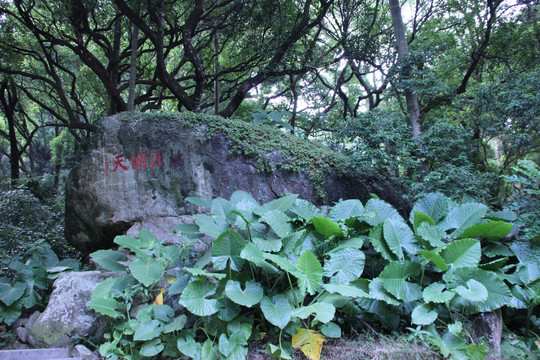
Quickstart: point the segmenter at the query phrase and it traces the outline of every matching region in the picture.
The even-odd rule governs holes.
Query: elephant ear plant
[[[228,199],[186,198],[190,202],[209,210],[209,214],[194,215],[195,224],[181,224],[174,229],[188,242],[211,239],[208,252],[193,265],[188,264],[189,246],[164,246],[148,232],[142,231],[139,239],[116,237],[115,242],[133,253],[134,258],[128,266],[125,255],[117,251],[103,250],[92,254],[95,260],[108,270],[123,271],[122,275],[108,279],[97,287],[89,304],[93,309],[114,319],[108,341],[100,347],[101,354],[108,358],[130,358],[185,355],[194,359],[246,359],[249,341],[264,340],[269,353],[276,358],[291,359],[293,349],[299,349],[310,359],[319,359],[326,338],[340,338],[344,330],[369,321],[389,329],[397,329],[403,322],[415,325],[414,333],[438,347],[443,355],[458,358],[485,358],[486,345],[473,343],[466,330],[468,316],[497,309],[506,305],[530,311],[538,302],[539,271],[533,253],[539,248],[534,244],[509,245],[499,240],[510,232],[511,225],[479,203],[456,204],[440,194],[429,194],[415,204],[407,222],[391,205],[377,198],[370,199],[365,205],[358,200],[341,201],[324,211],[293,194],[261,205],[248,193],[237,191]],[[161,303],[164,297],[166,303],[182,305],[183,314]],[[171,284],[165,294],[160,290],[165,279]],[[145,304],[135,311],[134,303]]]

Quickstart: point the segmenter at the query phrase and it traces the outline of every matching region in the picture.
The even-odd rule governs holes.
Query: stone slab
[[[49,349],[39,349],[17,350],[0,350],[0,360],[55,360],[68,359],[75,360],[80,358],[69,358],[69,348],[51,348]]]

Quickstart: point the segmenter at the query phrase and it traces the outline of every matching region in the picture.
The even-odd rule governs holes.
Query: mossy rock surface
[[[159,113],[155,114],[123,113],[103,120],[93,148],[78,167],[72,170],[66,186],[66,236],[72,244],[83,250],[90,251],[111,246],[114,236],[145,227],[170,241],[175,241],[169,231],[178,223],[188,221],[187,217],[200,210],[184,199],[189,196],[229,198],[235,190],[243,190],[252,194],[257,201],[266,202],[286,194],[294,193],[307,200],[320,204],[329,204],[340,199],[357,198],[366,201],[372,192],[395,204],[399,200],[391,186],[378,180],[371,173],[360,174],[349,169],[347,157],[318,143],[296,137],[275,128],[203,114],[181,113]]]

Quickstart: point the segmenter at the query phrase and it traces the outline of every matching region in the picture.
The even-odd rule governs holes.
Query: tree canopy
[[[498,0],[461,2],[449,0],[384,1],[378,0],[73,0],[58,2],[43,0],[0,0],[0,138],[3,178],[59,171],[64,160],[83,148],[103,117],[128,110],[147,111],[186,111],[219,114],[226,119],[234,116],[249,121],[270,123],[298,136],[315,138],[352,155],[352,166],[368,166],[386,176],[400,178],[417,193],[438,190],[455,196],[474,195],[495,203],[501,197],[500,175],[505,174],[521,159],[539,160],[540,58],[539,5],[532,1]]]

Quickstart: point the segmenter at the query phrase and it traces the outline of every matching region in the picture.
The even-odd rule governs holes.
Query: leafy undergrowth
[[[111,318],[111,330],[98,351],[108,359],[130,359],[185,356],[205,360],[245,360],[252,342],[264,341],[265,352],[275,358],[292,359],[302,353],[311,360],[338,358],[363,358],[393,358],[406,359],[408,355],[401,351],[412,351],[411,358],[430,358],[430,351],[416,353],[419,341],[437,350],[446,359],[487,359],[490,345],[476,335],[472,325],[477,314],[509,309],[513,320],[522,324],[517,345],[522,347],[528,359],[537,358],[538,322],[536,307],[540,302],[540,246],[534,241],[507,242],[504,238],[511,232],[511,213],[490,211],[486,205],[473,202],[458,204],[438,193],[429,194],[415,204],[408,219],[403,218],[391,205],[375,197],[364,204],[357,200],[340,201],[328,209],[321,209],[293,194],[261,205],[248,193],[236,191],[229,200],[193,198],[185,199],[211,212],[192,216],[196,224],[180,224],[174,229],[184,240],[183,245],[165,246],[148,231],[142,230],[137,238],[119,236],[113,241],[125,250],[100,250],[91,255],[104,269],[120,272],[119,277],[110,277],[96,287],[88,304],[94,310]],[[383,341],[380,347],[359,339],[346,346],[340,340],[365,327],[375,333],[408,334],[408,345],[395,347],[395,341]],[[210,238],[209,251],[194,264],[189,263],[190,243]],[[133,261],[128,261],[125,251],[133,253]]]

